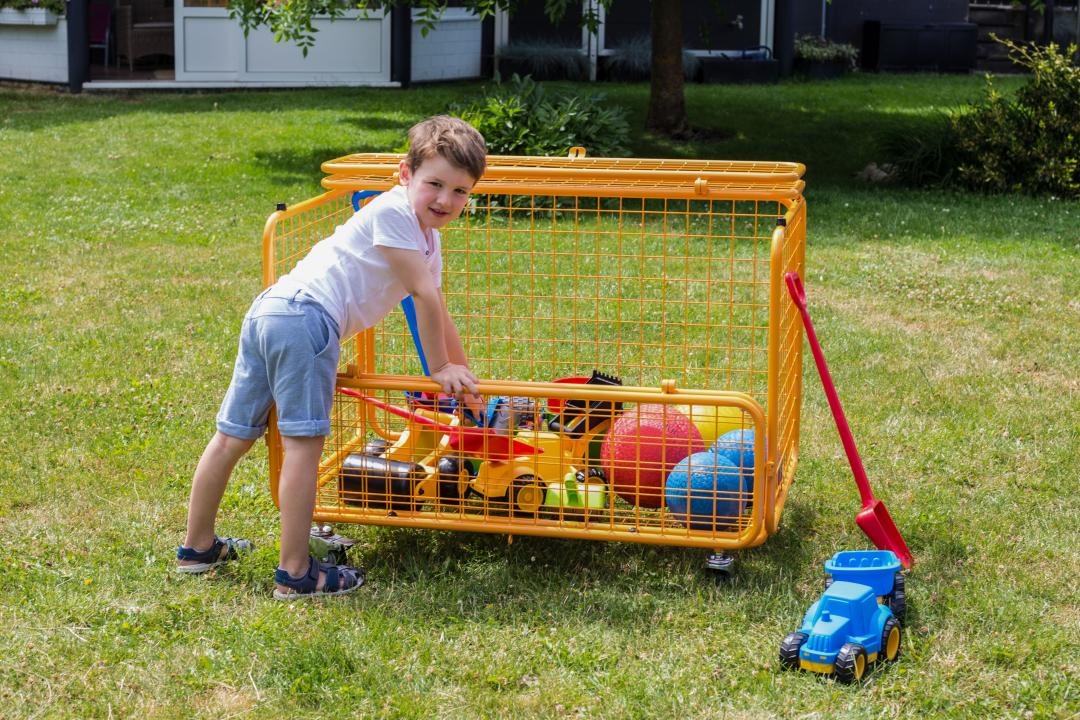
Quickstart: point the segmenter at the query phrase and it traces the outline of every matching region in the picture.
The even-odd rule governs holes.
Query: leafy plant
[[[501,47],[499,51],[500,60],[507,60],[522,64],[525,70],[525,74],[547,79],[560,79],[581,80],[587,76],[587,60],[580,48],[563,46],[550,42],[534,41],[513,43]]]
[[[955,135],[952,128],[952,118],[943,112],[934,116],[924,130],[914,132],[909,128],[892,130],[881,135],[879,144],[892,169],[892,180],[905,184],[920,187],[950,185],[955,179],[958,160]]]
[[[995,36],[996,40],[1009,48],[1011,60],[1030,71],[1030,78],[1011,99],[999,93],[988,75],[985,98],[972,111],[956,115],[951,124],[958,156],[956,171],[958,180],[966,186],[997,192],[1018,191],[1080,197],[1080,98],[1080,69],[1070,59],[1077,49],[1074,44],[1063,53],[1054,43],[1045,47],[1022,45]]]
[[[49,10],[59,15],[65,14],[66,5],[65,0],[0,0],[0,9],[7,8],[18,10],[35,9],[42,9]]]
[[[609,103],[602,94],[585,94],[568,91],[548,94],[542,85],[530,77],[514,74],[508,83],[499,83],[479,97],[469,102],[452,106],[450,111],[473,125],[484,135],[490,152],[497,154],[564,155],[572,146],[585,146],[592,156],[618,156],[628,154],[629,128],[624,107]]]
[[[796,35],[794,42],[794,57],[795,61],[812,62],[843,62],[854,68],[858,55],[858,49],[849,44],[836,42],[823,37],[812,35]]]
[[[618,78],[645,78],[649,77],[652,61],[651,37],[643,35],[628,40],[613,48],[611,53],[606,60],[609,71]],[[696,75],[701,62],[696,55],[688,51],[683,51],[683,73],[686,78],[691,79]]]

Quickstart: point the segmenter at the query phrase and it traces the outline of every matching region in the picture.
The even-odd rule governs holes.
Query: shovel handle
[[[842,441],[843,446],[857,485],[863,507],[869,507],[874,499],[870,484],[844,413],[810,317],[806,304],[805,288],[797,272],[785,273],[785,281],[793,301],[800,311],[806,334],[825,393]]]
[[[807,311],[805,288],[800,277],[797,272],[790,272],[785,274],[785,281],[789,289],[789,293],[793,301],[802,313]]]

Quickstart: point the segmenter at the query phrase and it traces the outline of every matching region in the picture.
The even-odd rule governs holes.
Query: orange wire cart
[[[709,550],[708,567],[727,573],[732,563],[726,551],[758,545],[775,531],[797,466],[801,393],[801,326],[797,310],[783,288],[784,272],[803,272],[806,210],[799,164],[591,158],[575,148],[567,158],[492,157],[462,216],[443,230],[444,295],[488,404],[487,417],[471,423],[424,374],[405,314],[395,311],[375,327],[343,340],[337,395],[318,480],[316,521],[690,546]],[[270,215],[264,233],[264,283],[271,284],[377,193],[395,186],[400,154],[357,154],[324,163],[326,193]],[[271,489],[275,502],[282,455],[280,438],[272,421],[268,436]]]

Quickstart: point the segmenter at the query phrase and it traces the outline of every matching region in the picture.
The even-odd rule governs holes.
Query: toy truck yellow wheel
[[[897,660],[900,654],[901,638],[901,627],[899,622],[894,618],[889,618],[884,625],[882,636],[880,655],[885,661],[892,662]]]
[[[545,484],[534,475],[523,475],[514,479],[510,491],[510,511],[513,516],[536,516],[544,500],[546,489]]]
[[[848,642],[844,644],[838,652],[834,666],[836,678],[841,682],[850,683],[861,681],[865,673],[867,664],[867,654],[865,649],[861,644]]]

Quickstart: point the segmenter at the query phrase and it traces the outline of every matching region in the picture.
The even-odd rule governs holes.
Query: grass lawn
[[[736,577],[720,585],[702,570],[702,552],[681,549],[413,531],[339,527],[360,540],[354,558],[369,569],[370,586],[345,600],[283,605],[270,599],[277,529],[263,445],[241,463],[225,496],[221,532],[255,539],[256,554],[207,578],[178,578],[172,554],[182,536],[190,477],[230,375],[240,318],[260,284],[260,229],[277,201],[295,202],[319,193],[319,162],[349,152],[397,149],[409,124],[480,88],[474,83],[402,91],[354,89],[171,95],[78,96],[0,86],[0,250],[5,272],[0,295],[0,658],[0,714],[6,717],[489,717],[588,718],[850,716],[1076,718],[1080,712],[1080,532],[1080,204],[1052,198],[1001,197],[863,186],[851,176],[876,157],[880,132],[919,131],[939,111],[979,97],[983,80],[973,77],[855,76],[841,81],[761,87],[689,87],[691,120],[726,133],[716,144],[678,145],[638,134],[636,155],[803,161],[808,166],[808,287],[815,320],[869,474],[917,557],[908,581],[909,611],[903,658],[858,688],[778,670],[777,647],[822,589],[822,564],[834,551],[868,546],[854,522],[858,498],[812,363],[807,357],[799,471],[778,533],[757,549],[738,553]],[[642,125],[647,86],[602,88]]]

